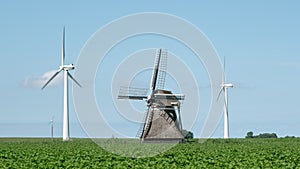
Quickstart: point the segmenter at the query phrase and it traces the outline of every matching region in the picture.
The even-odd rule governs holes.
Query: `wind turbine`
[[[54,118],[53,116],[49,123],[50,127],[50,134],[53,142],[54,128]]]
[[[222,81],[221,88],[218,96],[218,100],[222,92],[224,92],[224,137],[225,139],[229,138],[229,126],[228,109],[228,88],[233,88],[233,84],[231,83],[226,83],[225,72],[225,57],[224,60],[224,64],[223,66],[224,70],[222,76]]]
[[[80,88],[81,86],[75,79],[75,78],[67,71],[72,70],[75,68],[73,64],[65,65],[64,60],[65,62],[65,27],[63,28],[62,51],[62,63],[58,70],[57,71],[45,84],[42,88],[43,89],[62,71],[64,71],[64,90],[63,115],[63,141],[67,141],[70,139],[69,134],[69,111],[68,94],[68,77],[70,77]]]

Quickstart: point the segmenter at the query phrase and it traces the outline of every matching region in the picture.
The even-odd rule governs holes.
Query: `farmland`
[[[231,139],[227,140],[219,139],[210,139],[203,143],[199,143],[196,139],[191,142],[179,144],[171,148],[171,149],[156,156],[145,158],[122,157],[105,151],[92,141],[88,139],[74,139],[69,142],[64,142],[59,139],[52,140],[47,138],[0,138],[0,168],[202,168],[266,168],[300,168],[300,139],[296,138],[260,139]]]

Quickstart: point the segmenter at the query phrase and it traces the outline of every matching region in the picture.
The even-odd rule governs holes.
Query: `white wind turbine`
[[[54,129],[54,118],[53,116],[49,123],[50,127],[50,133],[52,141],[53,141]]]
[[[57,71],[45,84],[42,88],[43,89],[62,71],[64,71],[64,90],[63,115],[63,141],[67,141],[70,139],[69,134],[69,111],[68,94],[68,77],[70,77],[77,85],[81,87],[81,86],[75,79],[75,78],[67,71],[72,70],[76,67],[73,66],[73,64],[66,65],[64,64],[65,58],[65,28],[63,28],[63,33],[62,52],[62,63],[58,70]]]
[[[218,100],[222,92],[224,92],[224,137],[225,139],[229,138],[229,126],[228,109],[228,91],[227,93],[228,88],[233,88],[233,84],[229,83],[226,83],[225,72],[225,57],[224,60],[224,68],[222,76],[222,81],[221,88],[218,96]]]

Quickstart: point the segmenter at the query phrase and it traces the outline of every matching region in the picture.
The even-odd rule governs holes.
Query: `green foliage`
[[[193,135],[194,136],[192,132],[190,131],[188,131],[184,129],[181,131],[185,139],[193,139]]]
[[[89,139],[74,139],[70,142],[63,142],[56,138],[53,143],[50,139],[0,139],[0,168],[161,168],[165,169],[170,168],[300,168],[300,138],[259,139],[209,139],[203,143],[199,143],[195,138],[193,143],[178,144],[170,150],[153,157],[145,158],[138,158],[122,157],[105,151]]]
[[[249,131],[245,137],[246,138],[277,138],[277,137],[276,133],[265,133],[257,135],[253,135],[253,133],[251,130],[250,133]]]
[[[294,136],[286,136],[283,138],[297,138]]]
[[[253,132],[251,131],[249,132],[248,132],[245,138],[253,138]]]
[[[256,137],[261,138],[277,138],[277,137],[276,133],[262,133],[264,134],[260,134]]]

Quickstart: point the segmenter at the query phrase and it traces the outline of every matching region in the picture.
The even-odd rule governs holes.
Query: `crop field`
[[[89,139],[74,139],[69,142],[64,142],[59,139],[52,140],[47,138],[0,138],[0,168],[165,168],[256,168],[300,168],[300,139],[296,138],[260,139],[231,139],[227,140],[219,139],[210,139],[201,144],[197,140],[193,140],[187,143],[178,144],[167,151],[152,157],[142,158],[125,157],[116,155],[106,151]]]

